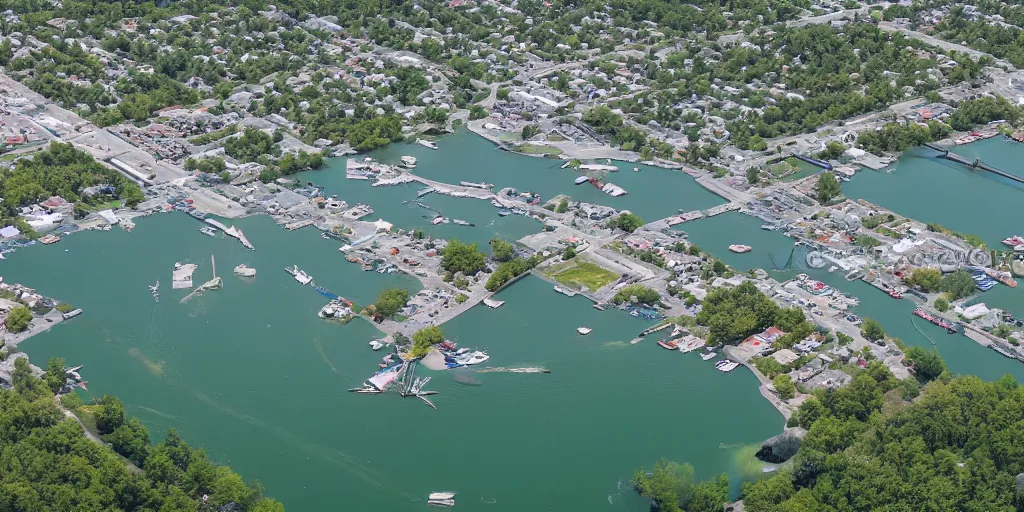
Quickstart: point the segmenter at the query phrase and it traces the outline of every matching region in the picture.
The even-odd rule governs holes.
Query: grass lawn
[[[546,274],[560,283],[576,288],[585,287],[591,291],[595,291],[619,278],[618,274],[587,261],[580,261],[572,260],[566,264],[553,266]]]
[[[514,150],[521,153],[530,154],[538,154],[542,155],[547,154],[556,155],[561,154],[561,150],[557,149],[557,148],[534,144],[527,143],[515,147]]]

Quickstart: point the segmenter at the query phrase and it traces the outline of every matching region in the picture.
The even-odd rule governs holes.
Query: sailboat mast
[[[214,255],[211,254],[211,264],[213,272],[213,277],[215,280],[216,276],[216,271]]]

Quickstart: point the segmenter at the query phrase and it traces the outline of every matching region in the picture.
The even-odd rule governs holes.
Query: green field
[[[555,155],[561,154],[561,150],[556,148],[542,145],[526,143],[515,147],[514,151],[526,154]]]
[[[548,269],[544,273],[560,283],[576,288],[586,287],[590,291],[595,291],[619,278],[619,275],[590,262],[584,261],[571,261],[564,264],[554,266]]]

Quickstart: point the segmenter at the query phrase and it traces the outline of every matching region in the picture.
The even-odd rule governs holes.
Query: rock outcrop
[[[777,464],[783,463],[796,454],[807,431],[801,428],[787,428],[780,434],[772,437],[766,440],[756,454],[758,459],[768,463]]]

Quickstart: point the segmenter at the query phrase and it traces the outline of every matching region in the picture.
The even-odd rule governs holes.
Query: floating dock
[[[483,303],[487,306],[493,309],[496,309],[502,306],[506,302],[499,300],[495,300],[488,298],[483,299]]]

